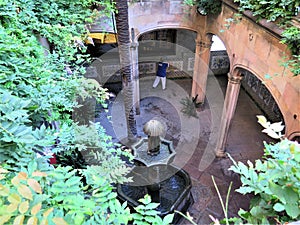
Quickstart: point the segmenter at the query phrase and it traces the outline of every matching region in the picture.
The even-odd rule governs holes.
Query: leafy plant
[[[288,67],[295,76],[299,75],[300,73],[300,29],[294,26],[290,26],[285,29],[282,34],[282,38],[281,43],[283,43],[287,45],[291,51],[293,55],[293,59],[291,59],[282,64],[283,66]]]
[[[136,207],[136,213],[131,213],[125,201],[122,205],[118,199],[113,186],[110,185],[108,180],[88,169],[84,171],[85,176],[89,173],[86,188],[80,181],[81,177],[75,175],[76,171],[69,167],[59,167],[48,173],[46,173],[36,170],[37,165],[33,163],[25,170],[15,174],[0,167],[0,194],[1,198],[0,205],[0,224],[51,224],[59,225],[64,224],[73,224],[77,225],[86,224],[97,224],[101,225],[108,224],[115,225],[120,224],[128,224],[130,220],[134,224],[141,225],[150,224],[165,225],[170,224],[173,219],[173,214],[165,216],[163,219],[158,216],[159,211],[155,211],[158,205],[157,203],[151,203],[151,199],[148,195],[139,201],[144,204]]]
[[[241,21],[242,17],[242,14],[238,13],[234,13],[232,17],[228,18],[225,19],[225,23],[226,22],[224,25],[226,29],[230,29],[232,23],[233,24],[237,24]],[[222,29],[221,28],[220,32],[224,32],[226,30]]]
[[[215,15],[220,13],[221,11],[222,2],[218,0],[213,0],[215,1],[209,0],[199,0],[197,3],[197,7],[199,12],[203,15]]]
[[[284,30],[282,34],[283,37],[281,42],[288,45],[288,46],[291,50],[294,55],[299,55],[300,43],[300,30],[298,27],[292,26]]]
[[[71,166],[75,169],[84,169],[88,166],[100,176],[106,176],[111,182],[116,183],[129,182],[125,175],[129,172],[130,168],[126,164],[126,162],[120,158],[127,158],[130,162],[133,156],[130,151],[123,151],[118,144],[113,143],[110,136],[106,135],[105,130],[99,123],[90,123],[90,126],[84,125],[62,126],[60,131],[57,135],[60,141],[53,150],[57,155],[59,163],[64,166]]]
[[[258,120],[258,123],[262,125],[265,129],[261,131],[267,134],[267,135],[275,139],[281,139],[283,136],[282,132],[284,128],[284,125],[282,125],[282,122],[276,122],[271,124],[271,123],[267,121],[267,120],[264,116],[260,115],[257,116]]]
[[[54,224],[58,224],[54,221],[62,221],[64,220],[60,217],[53,216],[53,208],[47,208],[42,209],[42,203],[45,199],[41,186],[38,180],[42,177],[47,175],[43,173],[38,171],[33,172],[30,177],[26,172],[20,172],[9,181],[5,180],[6,176],[10,175],[8,171],[0,167],[1,178],[0,181],[0,193],[1,197],[0,212],[0,224],[7,224],[11,223],[17,224],[21,224],[25,223],[30,224],[45,223],[52,220]]]
[[[226,225],[229,225],[230,219],[229,221],[228,214],[228,209],[229,195],[231,190],[232,184],[232,182],[230,183],[227,193],[225,205],[224,203],[219,190],[217,186],[213,176],[212,175],[212,179],[214,186],[216,189],[222,208],[225,218],[224,220],[225,220]],[[210,216],[212,220],[213,220],[215,224],[219,222],[219,221],[211,216]]]
[[[250,0],[235,0],[233,1],[239,3],[241,12],[242,11],[249,10],[253,12],[253,15],[258,17],[259,21],[261,19],[266,19],[270,21],[275,21],[278,19],[283,19],[284,21],[289,20],[298,13],[297,8],[299,6],[299,2],[292,0],[274,0],[270,1]]]
[[[256,160],[254,164],[248,160],[247,165],[241,162],[235,162],[233,158],[229,156],[234,165],[230,167],[230,169],[241,176],[242,185],[237,191],[242,194],[254,193],[254,196],[251,200],[250,210],[246,211],[242,209],[239,212],[239,216],[248,223],[253,224],[267,224],[276,222],[284,223],[300,219],[300,162],[300,146],[297,142],[293,142],[283,138],[281,133],[283,126],[279,123],[270,123],[262,116],[258,116],[259,122],[265,129],[262,131],[274,138],[281,139],[279,143],[273,145],[265,143],[264,155],[263,160]]]
[[[92,175],[93,179],[87,180],[87,184],[92,187],[91,191],[82,185],[80,181],[81,177],[76,176],[75,171],[68,167],[59,167],[49,173],[44,173],[36,170],[36,165],[32,164],[27,171],[18,172],[15,176],[10,172],[0,167],[1,176],[0,183],[0,193],[1,197],[0,208],[0,224],[8,224],[12,223],[17,224],[72,224],[127,224],[130,217],[130,212],[125,202],[122,206],[117,199],[112,187],[104,177],[99,177],[94,174]]]
[[[24,100],[7,92],[0,90],[0,128],[1,132],[0,137],[0,163],[8,169],[13,170],[17,170],[22,167],[26,167],[36,156],[37,152],[43,152],[45,147],[53,145],[55,137],[53,130],[47,128],[43,125],[35,129],[30,125],[29,112],[28,108],[30,104],[30,100]],[[45,165],[45,159],[41,158],[38,158],[40,169],[46,169],[50,166]]]
[[[196,97],[195,99],[191,99],[188,97],[184,98],[179,102],[183,105],[183,109],[182,107],[181,112],[188,116],[189,117],[193,117],[198,118],[196,107],[198,107],[200,103],[196,103],[195,101]]]
[[[159,217],[159,213],[156,209],[159,205],[159,203],[155,203],[151,202],[151,198],[150,195],[146,195],[144,198],[139,200],[142,204],[142,205],[137,206],[135,209],[136,212],[132,214],[132,216],[134,220],[133,224],[154,225],[165,225],[170,224],[173,220],[174,214],[170,214],[165,216],[163,219]]]
[[[196,6],[198,11],[203,15],[212,15],[219,14],[221,11],[222,2],[218,0],[184,0],[184,4],[192,6]]]
[[[300,55],[294,55],[294,58],[286,61],[281,64],[283,66],[290,69],[290,71],[295,75],[293,76],[297,76],[300,75]]]

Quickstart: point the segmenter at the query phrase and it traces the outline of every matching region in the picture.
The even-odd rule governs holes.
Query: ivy
[[[258,20],[262,19],[266,19],[270,21],[274,21],[279,20],[279,22],[284,22],[291,19],[293,16],[297,15],[298,11],[297,7],[299,6],[299,2],[298,1],[290,0],[273,0],[269,1],[263,0],[265,1],[255,0],[235,0],[233,1],[239,3],[240,9],[242,11],[248,10],[252,11],[254,16],[258,16],[257,17]]]
[[[292,59],[286,61],[283,65],[288,68],[296,76],[300,74],[299,52],[300,44],[300,32],[299,28],[294,26],[291,21],[299,12],[299,1],[289,0],[274,0],[270,1],[248,0],[235,0],[233,1],[239,3],[240,11],[242,12],[248,10],[252,11],[253,15],[257,18],[257,20],[265,19],[269,21],[275,22],[280,25],[283,30],[281,42],[287,45],[290,50],[292,54]]]
[[[201,15],[217,15],[221,12],[222,2],[219,0],[184,0],[184,4],[192,6],[196,6],[198,11]]]
[[[293,55],[293,58],[289,60],[288,60],[282,65],[288,67],[295,76],[299,75],[300,73],[300,30],[299,28],[294,26],[291,26],[289,27],[283,31],[281,43],[283,43],[287,45],[291,51]]]

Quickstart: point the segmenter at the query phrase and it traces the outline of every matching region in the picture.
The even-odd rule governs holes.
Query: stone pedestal
[[[148,154],[153,155],[158,155],[160,152],[160,143],[161,141],[159,136],[148,136]]]

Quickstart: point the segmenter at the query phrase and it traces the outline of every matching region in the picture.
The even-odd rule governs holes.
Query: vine
[[[221,0],[184,0],[184,4],[191,6],[196,6],[198,11],[201,15],[216,15],[220,13],[221,12],[221,8],[222,4]]]
[[[273,0],[269,1],[249,0],[234,0],[234,2],[239,3],[239,9],[241,12],[249,10],[253,13],[253,16],[256,16],[258,21],[262,19],[266,19],[269,21],[276,22],[280,27],[284,29],[282,34],[282,38],[281,42],[287,45],[290,50],[292,54],[292,59],[288,60],[282,65],[289,68],[294,75],[296,76],[300,74],[299,50],[300,48],[300,28],[293,25],[292,20],[299,12],[299,1],[289,0]]]

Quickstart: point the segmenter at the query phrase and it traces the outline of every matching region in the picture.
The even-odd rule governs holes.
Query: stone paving
[[[178,167],[185,169],[191,177],[193,185],[192,192],[194,204],[187,210],[197,224],[209,224],[213,221],[208,217],[211,215],[216,218],[220,219],[224,217],[219,199],[215,188],[212,181],[213,176],[220,191],[223,200],[225,200],[230,181],[233,185],[229,200],[229,211],[228,216],[236,216],[239,208],[247,209],[249,202],[249,196],[243,196],[234,191],[240,184],[239,180],[237,175],[228,170],[231,164],[230,159],[217,159],[214,155],[214,148],[216,144],[219,123],[221,116],[227,82],[226,76],[220,76],[216,77],[211,74],[208,79],[207,97],[205,102],[197,111],[198,118],[193,117],[189,117],[181,112],[182,107],[181,100],[189,96],[191,88],[191,79],[167,80],[167,89],[162,91],[160,86],[153,90],[152,83],[155,77],[148,77],[140,80],[141,110],[140,115],[136,117],[137,127],[139,136],[145,136],[142,130],[143,125],[151,119],[156,119],[162,122],[166,128],[165,138],[172,141],[177,154],[174,160],[173,164]],[[261,132],[262,128],[256,121],[256,115],[262,114],[255,104],[241,88],[236,112],[234,117],[232,123],[226,146],[226,151],[237,161],[245,162],[249,160],[253,161],[261,157],[263,153],[263,140],[269,141],[270,139]],[[113,138],[113,140],[122,142],[126,136],[126,131],[122,93],[119,93],[110,106],[111,123],[105,119],[105,115],[101,115],[97,119],[103,124],[107,131]],[[183,219],[180,223],[182,225],[191,223]]]

